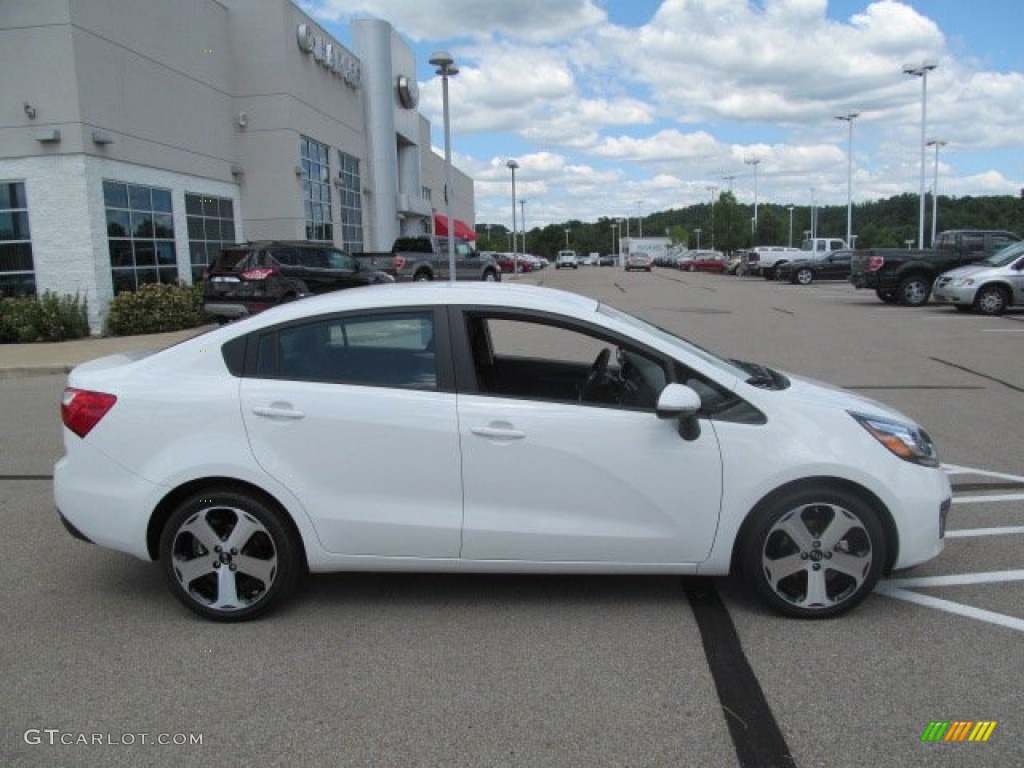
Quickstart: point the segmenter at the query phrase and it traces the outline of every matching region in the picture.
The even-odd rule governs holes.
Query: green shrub
[[[89,336],[86,300],[77,296],[60,296],[47,290],[41,297],[33,297],[10,299],[0,299],[0,343],[26,343],[44,341],[61,341]]]
[[[192,285],[147,284],[140,287],[137,291],[120,293],[110,302],[107,320],[107,332],[111,335],[131,335],[170,332],[195,327],[210,321],[202,309],[203,298],[202,283]]]

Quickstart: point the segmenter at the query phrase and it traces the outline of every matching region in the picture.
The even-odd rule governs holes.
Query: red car
[[[690,257],[681,265],[681,269],[692,272],[698,271],[703,272],[723,273],[725,269],[726,261],[723,253],[718,251],[706,250],[691,252]]]
[[[494,254],[502,274],[512,273],[514,269],[518,268],[518,273],[528,273],[534,271],[534,264],[532,259],[520,254],[517,260],[513,254],[506,253],[504,254]]]

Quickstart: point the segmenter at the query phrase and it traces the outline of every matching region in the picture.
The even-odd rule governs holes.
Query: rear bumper
[[[248,302],[225,300],[206,300],[203,305],[204,311],[208,314],[229,319],[240,319],[263,311],[275,305],[272,301],[258,301]]]

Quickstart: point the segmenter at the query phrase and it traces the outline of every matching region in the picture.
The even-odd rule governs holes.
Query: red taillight
[[[396,272],[401,270],[405,267],[406,263],[406,258],[402,256],[396,255],[393,260],[393,265]]]
[[[241,278],[249,280],[264,280],[277,273],[277,270],[273,268],[268,268],[255,268],[241,273]]]
[[[880,256],[870,256],[868,264],[868,271],[876,271],[883,267],[885,262],[884,257]]]
[[[61,413],[63,422],[66,427],[80,437],[84,437],[92,430],[114,405],[117,400],[116,396],[106,393],[76,389],[69,387],[64,390],[61,403]]]

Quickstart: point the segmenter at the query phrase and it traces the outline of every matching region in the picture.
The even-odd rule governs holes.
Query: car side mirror
[[[678,419],[678,433],[685,441],[695,441],[699,436],[701,431],[697,414],[701,406],[701,401],[697,392],[688,386],[676,383],[670,383],[664,388],[659,396],[656,407],[656,414],[659,419]]]

